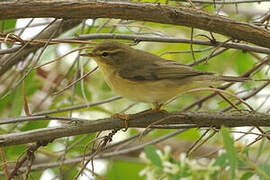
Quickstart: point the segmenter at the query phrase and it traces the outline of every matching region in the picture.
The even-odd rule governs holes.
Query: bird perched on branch
[[[83,56],[87,56],[92,58],[95,60],[103,74],[106,82],[113,91],[124,97],[137,102],[152,103],[155,111],[158,111],[163,104],[174,97],[179,94],[195,88],[208,87],[208,86],[217,84],[217,82],[242,82],[248,80],[248,78],[235,77],[229,76],[220,76],[213,73],[196,70],[190,67],[171,60],[167,60],[145,51],[133,48],[128,45],[114,41],[105,41],[96,45],[92,52],[85,54],[80,54]]]

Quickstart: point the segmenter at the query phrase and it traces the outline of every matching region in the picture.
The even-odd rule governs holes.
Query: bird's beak
[[[81,56],[96,57],[95,56],[93,53],[86,53],[82,54],[78,54]]]

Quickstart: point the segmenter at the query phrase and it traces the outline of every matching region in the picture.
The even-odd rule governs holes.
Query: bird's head
[[[113,41],[103,41],[105,42],[98,43],[92,51],[92,52],[84,54],[79,54],[82,56],[86,56],[91,57],[96,61],[99,66],[102,65],[109,65],[116,66],[120,64],[125,63],[126,64],[130,56],[129,54],[130,54],[133,49],[127,45]]]

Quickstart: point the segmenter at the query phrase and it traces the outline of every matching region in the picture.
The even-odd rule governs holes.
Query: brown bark
[[[197,28],[212,32],[218,33],[238,40],[242,40],[265,47],[270,47],[270,35],[269,31],[254,25],[234,20],[223,16],[211,14],[206,12],[181,6],[175,7],[158,4],[146,3],[120,2],[112,2],[108,1],[104,2],[86,1],[77,0],[67,1],[51,0],[53,1],[38,0],[40,1],[27,1],[5,2],[0,2],[0,19],[31,18],[43,17],[66,18],[116,18],[130,20],[146,21],[169,24],[179,25]]]
[[[43,45],[37,45],[33,46],[31,45],[27,45],[27,46],[17,52],[16,53],[5,56],[1,59],[3,59],[0,63],[0,76],[1,76],[10,69],[13,65],[17,64],[21,61],[24,61],[25,59],[29,54],[34,52],[38,50]],[[58,31],[54,34],[53,38],[57,37],[61,34],[76,26],[76,25],[80,24],[81,20],[75,19],[73,20],[64,20],[62,24],[61,25],[60,29],[58,29],[59,25],[60,25],[61,21],[59,21],[55,23],[49,27],[44,31],[42,33],[35,37],[35,39],[47,39],[55,32],[53,31]]]
[[[169,125],[175,128],[196,127],[220,127],[223,125],[229,127],[254,126],[270,126],[270,115],[261,113],[219,113],[221,112],[214,113],[192,112],[177,112],[165,114],[158,112],[156,113],[150,113],[140,116],[135,116],[135,118],[128,120],[128,126],[134,128],[145,128],[149,125],[162,119],[164,121],[157,123],[151,127],[155,128],[172,128]],[[53,140],[58,138],[96,132],[121,128],[125,127],[124,121],[117,118],[107,118],[105,119],[94,120],[84,121],[80,121],[62,126],[57,127],[32,130],[31,131],[15,133],[0,135],[0,147],[3,146],[17,145],[22,144],[39,141],[46,141]],[[48,119],[54,119],[47,116],[42,116],[39,118],[43,120]],[[163,125],[167,125],[166,127]]]

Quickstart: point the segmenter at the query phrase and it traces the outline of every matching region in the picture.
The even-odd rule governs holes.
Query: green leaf
[[[181,177],[187,177],[192,176],[191,168],[192,169],[189,165],[184,165],[184,169],[183,167],[181,174]]]
[[[248,158],[241,154],[239,154],[239,159],[241,159],[246,164],[254,170],[255,173],[256,171],[256,175],[259,175],[260,179],[261,180],[269,180],[270,178],[270,165],[266,164],[263,164],[265,163],[259,165],[259,166],[255,163],[248,159]]]
[[[179,180],[181,178],[178,176],[173,174],[169,174],[166,176],[168,176],[170,180]]]
[[[16,22],[16,20],[5,20],[5,21],[0,21],[0,28],[2,26],[3,22],[4,22],[4,30],[7,30],[15,28]]]
[[[152,163],[161,168],[163,167],[162,164],[161,160],[158,154],[157,154],[155,146],[151,145],[147,145],[149,146],[145,146],[144,148],[146,155],[150,160]]]
[[[12,104],[11,111],[9,112],[9,116],[12,117],[18,116],[21,115],[23,109],[24,99],[23,101],[22,88],[22,84],[20,84],[14,91],[12,94],[14,94],[12,101],[11,100]],[[31,95],[35,93],[40,85],[40,81],[39,81],[35,79],[36,71],[33,71],[26,77],[24,81],[25,81],[25,90],[26,98],[27,98]]]
[[[75,93],[79,95],[81,97],[83,97],[81,85],[82,85],[81,82],[78,82],[75,87]],[[93,100],[92,99],[91,94],[89,90],[87,85],[85,83],[84,88],[84,92],[86,96],[86,97],[88,100],[89,101]]]
[[[227,153],[224,153],[222,154],[216,158],[215,163],[214,161],[214,166],[216,166],[223,167],[227,165],[226,159],[227,161],[228,157]]]
[[[244,53],[239,51],[239,52],[235,58],[236,69],[238,74],[242,74],[247,71],[253,67],[254,60],[253,60],[252,56],[247,53]]]
[[[25,123],[21,128],[20,126],[20,130],[23,131],[27,131],[35,129],[44,128],[48,126],[49,121],[47,120],[35,120],[37,121],[33,121]]]
[[[183,139],[193,141],[197,140],[200,136],[200,133],[197,128],[194,128],[190,129],[181,133],[175,137],[178,139]]]
[[[236,150],[234,146],[234,142],[232,137],[230,136],[229,129],[225,128],[226,127],[223,127],[222,126],[221,131],[223,138],[225,148],[228,156],[229,164],[230,165],[232,180],[235,176],[235,172],[237,165],[237,154]]]
[[[240,180],[247,180],[251,178],[254,174],[254,172],[250,171],[245,173],[241,176]]]
[[[25,92],[27,97],[33,95],[37,90],[38,92],[39,87],[41,84],[41,83],[36,77],[37,75],[37,71],[33,71],[25,78],[24,82],[25,80]]]
[[[15,117],[20,115],[22,111],[23,105],[22,87],[22,84],[20,84],[14,91],[14,95],[13,97],[11,109],[9,113],[9,117]]]
[[[2,100],[0,102],[0,111],[4,110],[8,105],[8,104],[12,102],[14,94],[15,93],[12,93],[6,97]]]
[[[264,137],[261,141],[260,145],[258,149],[256,159],[258,159],[261,155],[263,151],[263,148],[265,143],[265,139]]]
[[[17,156],[22,153],[25,152],[26,146],[27,145],[17,145],[15,146],[9,146],[4,148],[6,159],[8,159],[12,161],[16,161],[17,160]]]
[[[262,164],[261,165],[260,163],[259,168],[264,171],[266,175],[270,176],[270,165],[269,165],[265,163]]]
[[[243,148],[242,152],[248,159],[249,155],[249,147],[244,147],[244,150]]]
[[[141,180],[145,179],[145,177],[139,176],[139,172],[145,167],[145,165],[137,163],[122,161],[113,161],[109,164],[108,168],[108,172],[107,170],[106,177],[110,180],[119,180],[121,179],[126,180],[124,179],[133,180]],[[97,179],[99,179],[98,177]]]

